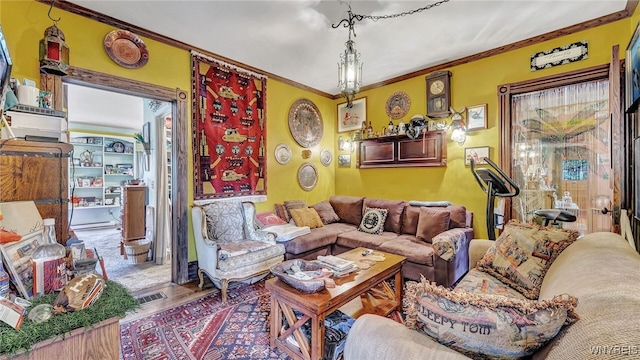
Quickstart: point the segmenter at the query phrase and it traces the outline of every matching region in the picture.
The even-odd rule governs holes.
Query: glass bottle
[[[34,296],[38,296],[59,290],[66,284],[66,264],[65,260],[66,252],[65,247],[57,242],[55,230],[55,219],[44,219],[43,236],[42,244],[37,247],[32,254],[33,266],[33,290]]]

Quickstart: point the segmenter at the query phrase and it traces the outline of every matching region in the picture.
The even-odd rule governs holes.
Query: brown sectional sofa
[[[316,209],[325,224],[321,227],[311,229],[311,233],[293,239],[285,243],[285,259],[314,259],[320,255],[336,255],[354,248],[361,247],[388,252],[404,256],[408,259],[402,270],[404,278],[419,280],[421,276],[450,288],[468,271],[468,247],[473,235],[472,223],[473,215],[462,206],[430,207],[428,209],[449,212],[449,229],[439,235],[455,232],[461,240],[457,242],[453,255],[448,261],[441,258],[432,244],[422,240],[416,236],[422,206],[413,206],[404,201],[345,196],[332,196],[328,201],[310,206]],[[384,225],[384,231],[378,235],[358,231],[365,208],[381,208],[389,210]],[[332,208],[339,220],[335,222],[326,221]],[[331,209],[326,208],[330,205]]]

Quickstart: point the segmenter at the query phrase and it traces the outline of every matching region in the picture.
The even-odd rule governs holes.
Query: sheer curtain
[[[171,202],[169,192],[167,154],[167,138],[165,128],[165,121],[164,117],[160,117],[156,124],[157,153],[155,157],[156,165],[157,193],[157,207],[156,211],[157,215],[157,221],[155,225],[155,237],[157,244],[155,251],[155,260],[156,264],[161,265],[167,263],[171,260],[171,224],[172,220],[171,211]]]
[[[515,121],[512,134],[512,176],[522,189],[521,195],[513,199],[516,218],[521,221],[532,221],[534,211],[538,209],[555,208],[564,209],[575,214],[579,219],[574,223],[565,223],[563,227],[576,229],[583,233],[598,231],[609,231],[611,217],[598,211],[613,197],[613,184],[610,154],[610,144],[611,124],[609,116],[609,84],[607,80],[603,80],[560,87],[518,95],[511,98]]]

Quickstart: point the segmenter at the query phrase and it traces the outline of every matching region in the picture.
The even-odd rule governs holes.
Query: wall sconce
[[[458,145],[462,146],[466,140],[466,126],[463,119],[461,112],[458,112],[451,108],[452,115],[451,118],[452,121],[449,127],[453,129],[451,136],[451,140],[455,141]]]
[[[44,38],[40,40],[39,47],[39,51],[40,71],[43,73],[61,76],[67,75],[67,73],[69,66],[69,48],[65,41],[65,35],[56,25],[60,18],[54,20],[51,16],[51,11],[56,0],[53,0],[49,9],[48,16],[55,23],[44,31]]]

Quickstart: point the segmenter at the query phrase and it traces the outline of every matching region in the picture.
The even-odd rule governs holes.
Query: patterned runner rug
[[[122,360],[178,360],[187,359],[206,360],[239,359],[288,359],[289,357],[278,349],[272,351],[269,346],[270,297],[263,280],[255,284],[240,286],[229,291],[227,302],[223,304],[218,291],[170,309],[162,311],[140,319],[120,324]]]

